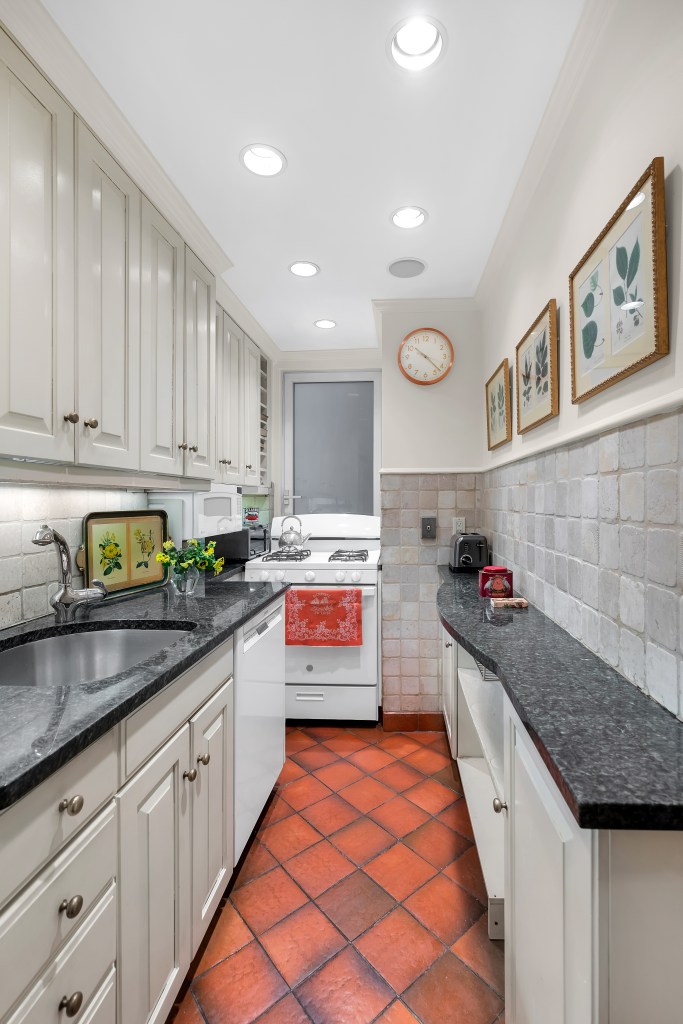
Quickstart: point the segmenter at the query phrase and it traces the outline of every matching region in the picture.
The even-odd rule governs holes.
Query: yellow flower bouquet
[[[191,539],[184,548],[178,548],[171,539],[163,543],[162,550],[156,554],[156,561],[171,568],[172,574],[172,582],[179,593],[192,593],[200,572],[206,570],[212,570],[215,576],[220,574],[224,566],[224,558],[215,558],[215,542],[210,542],[205,545],[195,539]]]

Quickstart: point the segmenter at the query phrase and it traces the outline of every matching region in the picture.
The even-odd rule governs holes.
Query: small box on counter
[[[501,566],[486,566],[479,571],[479,596],[486,598],[496,598],[513,597],[513,575],[511,570]]]

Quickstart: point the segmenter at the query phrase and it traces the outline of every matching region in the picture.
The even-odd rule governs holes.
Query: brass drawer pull
[[[507,810],[507,804],[503,802],[496,796],[493,800],[493,809],[495,813],[500,814],[503,810]]]
[[[85,426],[94,429],[98,428],[99,422],[96,418],[88,418],[83,421]]]
[[[196,453],[198,452],[198,445],[192,445],[188,448],[191,452]]]
[[[199,754],[197,758],[197,763],[200,763],[205,766],[209,765],[210,759],[210,753],[205,754]]]
[[[58,805],[58,809],[61,813],[65,811],[72,816],[78,815],[82,811],[84,804],[84,799],[82,795],[78,794],[70,798],[63,798]]]
[[[65,1010],[66,1016],[69,1017],[74,1017],[80,1011],[83,1001],[83,993],[79,991],[75,991],[70,997],[63,996],[58,1006],[58,1010]]]
[[[64,913],[68,919],[72,919],[78,916],[82,909],[83,905],[83,897],[80,895],[75,895],[68,900],[64,898],[58,907],[59,913]]]
[[[73,424],[77,424],[80,418],[78,413],[73,412],[64,415],[64,421]]]
[[[189,770],[188,770],[183,773],[183,778],[193,783],[197,778],[198,773],[197,769],[193,767]]]
[[[188,446],[187,442],[183,442],[178,444],[178,448],[181,450],[187,450]]]

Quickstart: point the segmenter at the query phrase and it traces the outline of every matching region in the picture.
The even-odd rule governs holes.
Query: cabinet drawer
[[[91,1004],[97,997],[111,971],[116,955],[116,887],[112,883],[89,916],[45,970],[27,996],[13,1014],[7,1018],[6,1024],[55,1024],[68,1019],[64,1009],[60,1010],[60,1003],[64,997],[71,997],[80,992],[82,996],[82,1007],[76,1018],[80,1020],[87,1019]]]
[[[292,685],[285,686],[286,718],[305,719],[330,718],[348,720],[367,720],[378,721],[377,690],[376,686],[362,687],[327,685],[320,686]]]
[[[118,754],[115,729],[109,731],[0,816],[0,907],[51,857],[113,796],[117,788]],[[77,796],[82,797],[82,808],[75,813],[70,813],[75,807],[60,810],[60,804]]]
[[[32,883],[14,900],[0,917],[0,990],[3,1008],[11,1005],[70,935],[80,926],[99,896],[116,875],[116,806],[113,802],[36,876]],[[60,910],[60,904],[75,899],[70,906]],[[83,901],[78,911],[78,897]]]
[[[107,976],[85,1011],[77,1019],[77,1024],[116,1024],[116,991],[117,979],[116,970],[113,966]]]

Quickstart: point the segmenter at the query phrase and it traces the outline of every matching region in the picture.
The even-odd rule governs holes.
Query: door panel
[[[243,353],[243,387],[242,391],[244,404],[243,423],[243,469],[245,483],[258,485],[260,481],[260,457],[259,434],[260,412],[260,352],[254,343],[248,338],[244,336]]]
[[[185,268],[185,439],[187,443],[185,470],[186,476],[213,479],[216,471],[216,432],[215,409],[216,373],[216,323],[215,278],[190,249],[186,247]]]
[[[217,342],[218,387],[217,402],[219,410],[218,427],[217,457],[219,461],[219,472],[216,478],[225,483],[239,483],[243,482],[242,440],[241,436],[242,432],[243,397],[240,378],[242,362],[241,348],[243,344],[243,334],[219,306],[217,320],[219,327]]]

